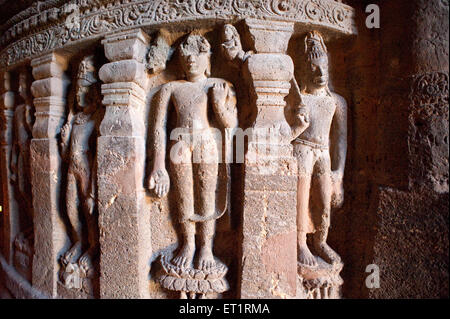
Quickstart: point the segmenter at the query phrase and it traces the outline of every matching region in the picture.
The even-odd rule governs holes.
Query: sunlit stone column
[[[69,81],[64,73],[67,68],[67,61],[64,57],[55,53],[51,53],[32,60],[34,82],[31,87],[31,91],[34,97],[35,115],[36,120],[33,129],[33,138],[31,142],[31,162],[34,217],[34,252],[32,272],[32,283],[34,287],[52,297],[57,297],[57,282],[59,266],[58,261],[60,255],[64,250],[67,237],[61,217],[60,203],[61,173],[61,160],[58,148],[58,135],[65,118],[66,94]]]
[[[145,214],[142,208],[144,193],[143,183],[145,156],[144,125],[142,111],[145,99],[145,84],[146,78],[144,59],[149,39],[145,33],[138,29],[107,36],[103,41],[106,56],[111,62],[100,68],[99,75],[104,84],[102,85],[103,103],[106,107],[106,112],[100,127],[100,136],[98,140],[98,174],[100,246],[101,251],[100,266],[100,298],[145,298],[149,296],[148,278],[149,274],[150,242],[149,216]]]
[[[244,66],[244,71],[251,85],[252,101],[258,111],[253,126],[253,141],[249,142],[245,163],[245,173],[241,273],[240,297],[245,298],[288,298],[296,296],[297,265],[296,260],[296,206],[297,168],[290,141],[291,130],[284,116],[285,96],[289,93],[290,81],[293,77],[294,67],[292,59],[285,54],[293,29],[293,23],[246,19],[250,34],[254,42],[255,54],[248,58]]]
[[[3,220],[3,236],[2,253],[8,262],[12,264],[13,252],[13,246],[14,240],[19,231],[17,216],[13,213],[17,211],[17,204],[14,197],[13,188],[10,182],[11,178],[10,163],[12,143],[13,120],[14,112],[14,93],[11,87],[11,76],[9,72],[4,72],[1,76],[1,83],[3,87],[0,99],[0,131],[1,137],[0,141],[1,149],[1,169],[2,191],[3,197],[1,201],[2,209],[0,216]]]

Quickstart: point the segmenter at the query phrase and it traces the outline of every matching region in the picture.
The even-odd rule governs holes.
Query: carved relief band
[[[342,260],[327,243],[332,201],[342,201],[342,182],[346,152],[345,101],[328,88],[328,54],[326,42],[355,36],[354,9],[335,0],[202,0],[198,1],[160,0],[77,0],[67,1],[52,0],[36,3],[1,26],[0,74],[4,75],[1,104],[2,130],[2,152],[1,165],[4,209],[3,220],[2,266],[8,283],[17,282],[15,296],[44,296],[55,298],[336,298],[340,295]]]
[[[19,19],[11,19],[10,26],[5,32],[1,40],[2,47],[13,41],[1,54],[0,60],[8,64],[13,64],[19,61],[62,46],[84,39],[101,37],[103,33],[120,30],[121,28],[155,26],[186,21],[208,19],[212,17],[219,17],[224,20],[233,21],[247,17],[276,19],[308,24],[314,27],[330,29],[338,33],[353,34],[356,30],[353,19],[353,9],[347,5],[331,0],[291,0],[287,1],[275,0],[248,1],[238,0],[216,1],[218,0],[185,1],[181,2],[169,0],[150,1],[138,0],[98,0],[94,1],[74,0],[69,2],[54,0],[47,7],[31,9],[20,17],[20,23],[13,23]],[[33,34],[32,30],[38,26],[43,26],[44,30]]]

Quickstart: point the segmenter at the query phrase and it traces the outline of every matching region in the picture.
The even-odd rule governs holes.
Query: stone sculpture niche
[[[208,293],[221,293],[229,289],[225,276],[229,268],[213,255],[213,242],[215,231],[216,220],[222,216],[226,209],[222,211],[216,207],[216,190],[218,182],[218,170],[222,148],[219,128],[237,128],[237,114],[235,93],[232,84],[222,79],[209,77],[211,48],[207,40],[201,35],[189,34],[179,46],[178,53],[186,79],[169,82],[161,87],[156,103],[154,133],[154,146],[155,151],[153,169],[148,179],[147,187],[154,190],[158,197],[164,197],[169,191],[171,181],[177,202],[179,229],[181,233],[181,241],[175,256],[161,255],[161,272],[158,280],[164,288],[180,292],[182,298],[195,298],[197,294],[204,299]],[[176,112],[177,120],[177,128],[171,132],[171,140],[176,134],[176,143],[171,144],[170,153],[166,152],[167,116],[172,104]],[[170,154],[170,178],[165,165],[166,153]],[[208,113],[213,113],[217,127],[208,118]],[[196,245],[196,233],[199,246]]]
[[[33,251],[33,214],[31,184],[30,145],[32,136],[33,118],[33,111],[31,99],[29,92],[31,84],[30,76],[25,68],[19,74],[19,84],[18,88],[19,98],[19,103],[14,110],[13,123],[13,135],[10,165],[11,175],[11,181],[14,188],[14,194],[18,204],[19,216],[20,232],[15,239],[14,244],[15,248],[14,255],[14,262],[16,267],[24,274],[26,274],[27,279],[31,280],[31,266]]]
[[[331,182],[325,180],[323,189],[342,189],[342,169],[335,165],[335,146],[343,144],[332,135],[340,99],[325,88],[312,88],[315,80],[304,71],[296,84],[291,49],[302,34],[315,28],[334,41],[356,34],[354,9],[334,0],[177,1],[125,0],[65,1],[42,1],[13,17],[2,26],[0,61],[0,74],[7,80],[0,91],[2,197],[0,275],[9,291],[18,298],[173,298],[305,298],[332,295],[321,291],[326,280],[339,277],[339,256],[327,254],[326,243],[329,210],[317,210],[315,198],[319,195],[314,167],[309,171],[311,184],[297,183],[297,169],[314,163],[295,158],[304,149],[324,158],[329,154]],[[312,221],[323,215],[324,225],[313,223],[313,229],[299,227],[299,253],[297,257],[296,199],[301,207],[298,219]],[[22,74],[20,91],[23,101],[15,101],[15,80],[23,70],[29,70],[31,84]],[[331,130],[330,151],[306,143],[329,144],[315,139]],[[320,52],[319,39],[316,35],[306,42],[306,52]],[[297,64],[321,64],[320,54],[305,55]],[[297,94],[292,123],[286,119],[291,93]],[[314,112],[329,106],[332,121],[322,127],[325,117]],[[91,56],[94,46],[104,52]],[[329,207],[327,192],[321,205]]]
[[[346,101],[328,89],[328,61],[327,50],[321,34],[314,30],[305,36],[302,46],[304,54],[299,62],[302,70],[300,89],[294,76],[290,81],[291,90],[287,100],[292,104],[287,106],[286,120],[290,123],[290,130],[277,130],[279,134],[290,137],[293,142],[298,168],[297,195],[297,248],[298,277],[297,298],[338,298],[342,280],[339,274],[343,266],[338,254],[331,249],[327,243],[331,206],[340,207],[343,201],[343,180],[347,143]],[[223,30],[222,49],[227,59],[240,65],[251,56],[252,52],[244,53],[238,32],[232,25],[226,25]],[[307,234],[312,234],[312,245],[313,255],[307,242]]]
[[[61,259],[62,268],[60,276],[62,281],[67,288],[84,289],[91,293],[90,280],[95,275],[95,267],[98,254],[98,219],[96,209],[97,189],[96,185],[97,175],[96,145],[99,134],[99,127],[104,113],[102,108],[95,59],[92,54],[83,58],[79,66],[76,81],[75,90],[76,100],[74,109],[70,110],[67,120],[61,131],[61,153],[68,166],[66,193],[66,205],[67,213],[70,224],[72,247],[64,253]]]
[[[345,99],[328,89],[328,82],[329,78],[327,49],[320,33],[314,30],[306,35],[302,44],[304,56],[300,62],[303,71],[301,75],[301,88],[296,87],[300,102],[297,107],[293,107],[294,117],[304,125],[293,142],[294,146],[294,154],[298,162],[297,223],[298,269],[300,280],[303,285],[305,297],[310,298],[339,298],[339,290],[342,280],[339,275],[343,265],[339,256],[327,243],[328,232],[330,225],[330,214],[332,206],[337,207],[341,206],[343,201],[343,180],[347,146],[347,107]],[[311,234],[311,244],[307,244],[307,234]]]

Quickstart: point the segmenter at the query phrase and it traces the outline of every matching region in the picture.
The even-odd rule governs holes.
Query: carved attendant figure
[[[178,252],[172,260],[173,264],[181,268],[191,267],[196,249],[195,244],[196,222],[198,223],[199,243],[197,269],[209,270],[216,265],[213,254],[213,238],[215,231],[215,220],[218,216],[215,208],[216,198],[215,194],[218,174],[218,147],[208,117],[208,112],[214,113],[216,118],[223,127],[237,127],[237,120],[236,99],[232,85],[224,80],[215,78],[208,78],[210,66],[210,45],[204,37],[199,35],[190,35],[180,44],[179,52],[183,69],[186,79],[167,83],[162,88],[158,97],[155,115],[155,154],[153,170],[148,181],[148,189],[154,189],[159,198],[165,196],[169,190],[169,176],[165,168],[166,146],[166,124],[169,105],[173,105],[177,115],[177,127],[187,132],[186,137],[176,143],[176,152],[171,151],[171,173],[177,200],[182,234],[182,242]]]
[[[331,264],[340,262],[340,257],[326,243],[330,221],[330,214],[332,198],[335,206],[341,206],[343,199],[343,179],[347,145],[347,106],[345,100],[340,96],[330,91],[328,87],[328,60],[326,47],[320,33],[312,31],[305,38],[305,48],[306,58],[304,72],[303,85],[300,94],[303,105],[297,112],[299,118],[307,116],[303,120],[310,124],[294,141],[294,153],[298,160],[297,226],[298,254],[298,260],[300,264],[311,266],[317,265],[317,261],[308,247],[306,239],[308,233],[313,233],[313,251],[326,262]],[[310,198],[312,199],[310,208]]]
[[[229,24],[225,24],[223,30],[222,37],[223,43],[221,44],[222,50],[227,60],[232,61],[236,60],[241,62],[245,61],[245,60],[254,53],[252,51],[246,52],[242,49],[242,46],[239,33],[233,25]]]
[[[69,166],[68,170],[66,198],[67,211],[73,231],[73,245],[70,250],[65,253],[62,259],[64,264],[75,263],[79,262],[80,266],[86,270],[92,268],[92,261],[97,252],[97,220],[94,211],[96,196],[96,142],[98,134],[98,130],[101,120],[101,111],[99,107],[98,94],[93,56],[89,56],[83,59],[79,67],[78,77],[76,85],[76,99],[79,110],[75,115],[69,114],[68,121],[62,129],[61,134],[62,153]],[[86,237],[85,226],[87,226],[87,242]]]
[[[11,167],[12,179],[16,186],[16,193],[19,197],[18,200],[21,205],[21,209],[25,210],[31,224],[33,220],[31,192],[31,178],[30,155],[30,144],[32,133],[32,110],[30,97],[28,93],[28,89],[30,86],[29,80],[25,71],[22,71],[19,76],[19,95],[24,102],[15,107],[14,116],[13,146],[11,154]],[[28,236],[32,229],[27,229],[24,235]]]

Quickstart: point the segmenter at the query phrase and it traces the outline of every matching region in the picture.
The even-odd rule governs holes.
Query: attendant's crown
[[[98,80],[96,74],[95,60],[95,56],[93,55],[88,55],[83,58],[80,64],[79,69],[78,78],[87,81],[86,85],[89,85],[97,82]]]
[[[309,32],[305,37],[304,44],[305,42],[305,53],[307,57],[309,60],[316,59],[321,58],[319,57],[327,56],[327,49],[322,36],[319,32],[314,30],[314,31]]]

